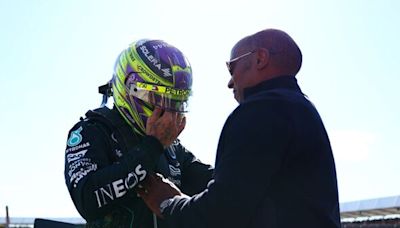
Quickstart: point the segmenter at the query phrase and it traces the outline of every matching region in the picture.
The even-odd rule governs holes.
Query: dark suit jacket
[[[266,81],[252,88],[245,90],[245,100],[232,113],[227,120],[222,131],[219,142],[214,173],[214,178],[203,192],[191,198],[175,197],[163,211],[166,220],[177,227],[240,228],[250,227],[259,228],[291,228],[295,227],[320,228],[340,227],[340,220],[336,174],[334,161],[328,136],[318,112],[313,105],[303,94],[294,76],[285,76]]]

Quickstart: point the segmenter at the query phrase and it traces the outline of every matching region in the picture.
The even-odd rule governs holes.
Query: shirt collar
[[[252,87],[251,87],[244,89],[244,97],[245,99],[261,91],[263,91],[282,88],[283,89],[287,89],[295,91],[302,93],[300,88],[297,83],[297,79],[294,76],[290,75],[281,76],[268,80],[262,82]]]

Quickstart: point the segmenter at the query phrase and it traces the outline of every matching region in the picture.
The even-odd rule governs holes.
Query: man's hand
[[[164,148],[172,144],[173,141],[176,140],[179,135],[183,130],[186,124],[186,119],[184,115],[180,113],[168,111],[164,111],[158,107],[156,107],[151,115],[148,119],[146,125],[146,134],[156,137],[160,141]]]
[[[158,217],[163,218],[162,214],[160,210],[160,204],[167,199],[172,198],[177,195],[184,195],[174,184],[167,179],[163,178],[159,173],[155,175],[148,175],[146,179],[142,183],[143,188],[138,188],[137,192],[142,198],[147,205]]]

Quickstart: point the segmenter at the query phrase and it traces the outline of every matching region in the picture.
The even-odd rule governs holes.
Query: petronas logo
[[[71,147],[78,145],[80,142],[81,144],[82,139],[82,135],[80,133],[83,129],[84,128],[80,127],[76,130],[71,132],[70,136],[67,142],[67,144],[70,148]]]

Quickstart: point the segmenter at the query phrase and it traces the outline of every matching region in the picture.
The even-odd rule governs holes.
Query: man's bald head
[[[267,29],[246,37],[239,41],[233,48],[231,52],[231,60],[227,63],[228,69],[232,76],[228,83],[228,87],[233,89],[236,100],[240,103],[244,98],[244,89],[255,86],[263,82],[277,77],[286,76],[295,76],[300,69],[302,61],[302,55],[300,49],[291,37],[283,31],[274,29]]]
[[[286,75],[296,75],[301,68],[302,60],[302,54],[298,46],[292,38],[286,33],[280,30],[274,29],[266,29],[244,38],[238,42],[235,46],[233,50],[244,48],[249,50],[253,50],[259,48],[263,48],[268,50],[270,55],[269,64],[270,69],[273,73],[277,74]],[[274,76],[280,76],[278,75],[271,75]]]

